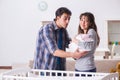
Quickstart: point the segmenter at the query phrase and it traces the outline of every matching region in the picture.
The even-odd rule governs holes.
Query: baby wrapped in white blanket
[[[93,39],[89,36],[91,35],[85,34],[80,34],[76,36],[75,39],[73,39],[71,43],[69,45],[69,49],[72,53],[73,52],[77,49],[81,50],[82,51],[90,51],[93,45]]]

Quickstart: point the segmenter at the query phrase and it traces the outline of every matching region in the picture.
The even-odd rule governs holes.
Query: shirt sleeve
[[[55,33],[53,32],[55,32],[53,28],[50,26],[46,25],[45,27],[44,25],[43,33],[44,39],[47,47],[50,53],[53,54],[55,51],[56,50],[58,49],[55,39]]]
[[[88,34],[89,38],[90,38],[94,39],[96,35],[96,33],[94,29],[90,29],[87,34]]]
[[[96,43],[97,41],[96,37],[97,37],[96,33],[94,29],[90,29],[87,34],[88,34],[89,38],[91,38],[93,40],[93,44],[89,45],[92,46],[91,49],[96,47]]]

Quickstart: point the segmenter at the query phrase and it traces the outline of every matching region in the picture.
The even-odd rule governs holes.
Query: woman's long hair
[[[86,16],[87,17],[89,22],[90,22],[90,24],[87,30],[87,33],[89,29],[94,29],[96,31],[98,39],[97,45],[99,45],[100,39],[97,31],[97,27],[95,21],[94,15],[93,14],[89,12],[84,12],[86,13],[82,13],[79,18],[80,18],[81,21],[82,16]],[[81,33],[83,34],[84,32],[82,28],[81,30],[80,23],[78,29],[78,34],[82,34]]]

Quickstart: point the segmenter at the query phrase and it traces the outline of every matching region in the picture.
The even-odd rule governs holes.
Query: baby
[[[86,34],[81,34],[77,35],[73,40],[72,38],[72,41],[69,45],[69,49],[72,53],[73,52],[77,49],[84,51],[90,51],[93,45],[93,40],[90,35]]]

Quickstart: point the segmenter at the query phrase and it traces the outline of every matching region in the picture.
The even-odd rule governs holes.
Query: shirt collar
[[[59,29],[54,20],[52,23],[53,25],[55,30]]]
[[[58,27],[55,22],[54,20],[52,23],[54,27],[55,30],[65,29],[63,28],[58,28]]]

